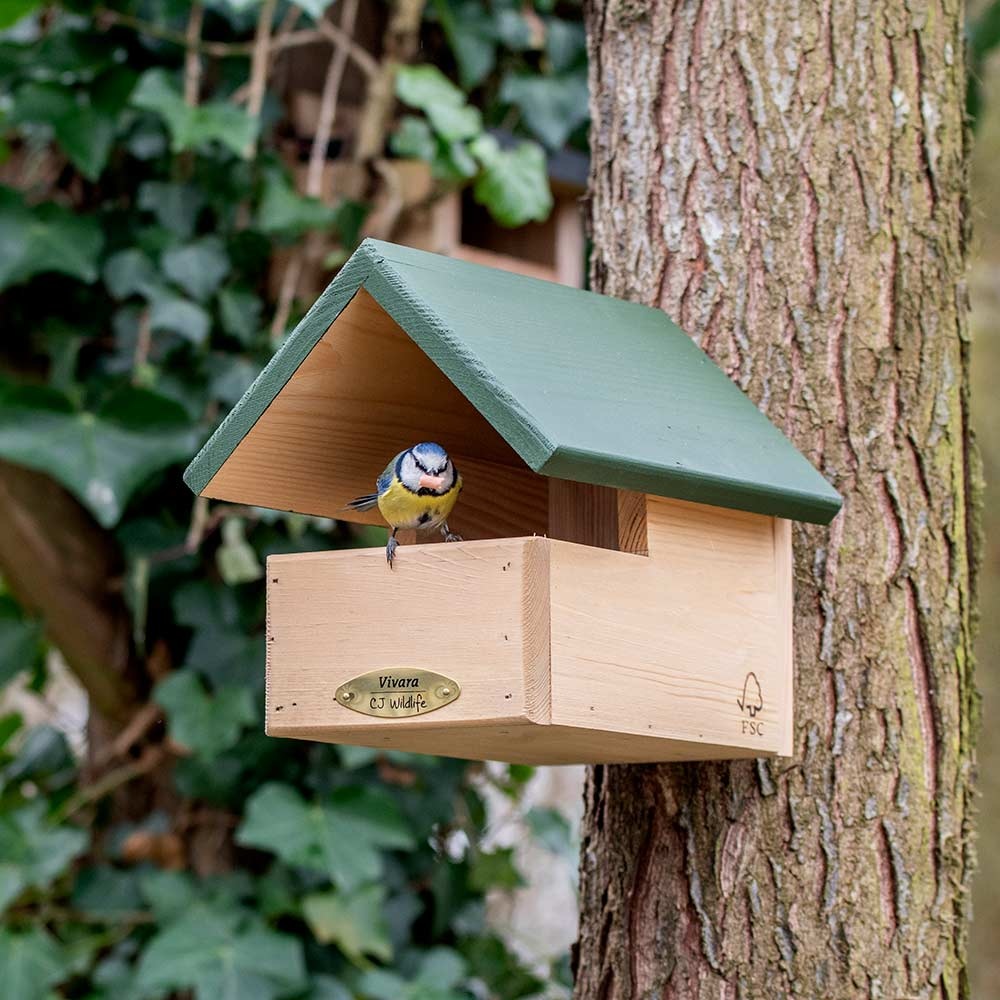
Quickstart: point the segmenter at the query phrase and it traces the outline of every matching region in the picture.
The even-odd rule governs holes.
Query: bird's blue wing
[[[380,496],[388,490],[396,476],[396,468],[405,451],[397,454],[390,462],[377,480],[376,485],[377,496]]]
[[[391,486],[395,478],[397,465],[404,452],[400,452],[389,464],[376,481],[376,493],[360,496],[348,502],[345,508],[360,512],[365,512],[375,508],[379,499]]]

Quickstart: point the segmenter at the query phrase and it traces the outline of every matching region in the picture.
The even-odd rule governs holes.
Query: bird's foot
[[[449,528],[447,524],[443,524],[441,530],[441,532],[444,538],[445,542],[455,542],[463,540],[462,536],[452,532]]]
[[[387,542],[386,549],[386,558],[390,571],[393,567],[393,562],[396,550],[399,544],[398,540],[394,537],[390,537]]]

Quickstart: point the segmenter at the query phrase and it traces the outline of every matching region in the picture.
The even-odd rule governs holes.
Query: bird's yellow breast
[[[403,529],[432,529],[438,527],[447,519],[455,505],[462,484],[460,476],[451,490],[441,495],[420,495],[407,490],[396,478],[378,499],[378,508],[391,527]]]

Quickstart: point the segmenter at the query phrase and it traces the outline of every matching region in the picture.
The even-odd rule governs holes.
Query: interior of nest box
[[[362,514],[344,509],[350,499],[374,491],[376,478],[398,451],[421,440],[437,441],[447,449],[464,479],[463,493],[448,524],[466,539],[545,535],[600,547],[645,553],[645,496],[604,487],[553,480],[533,472],[503,438],[366,290],[357,292],[205,488],[204,496],[378,526],[384,524],[377,510]],[[416,541],[439,541],[435,532]]]

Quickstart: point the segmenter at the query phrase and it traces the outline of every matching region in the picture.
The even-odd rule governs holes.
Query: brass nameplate
[[[435,672],[417,668],[390,667],[369,672],[348,680],[336,689],[335,700],[343,706],[366,715],[382,718],[401,718],[421,716],[438,709],[456,700],[461,692],[457,681]]]

